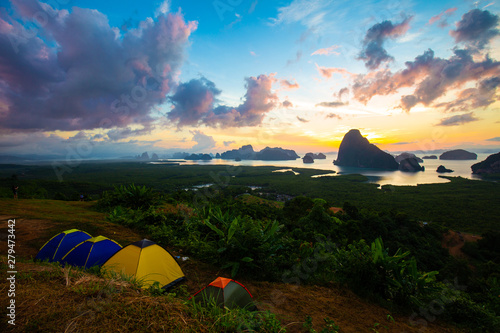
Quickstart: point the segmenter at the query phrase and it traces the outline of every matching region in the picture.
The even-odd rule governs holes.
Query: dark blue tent
[[[99,266],[103,264],[112,256],[122,248],[118,243],[103,236],[93,237],[82,242],[69,251],[62,259],[62,262],[69,265],[87,268],[94,266]]]
[[[88,239],[92,238],[92,236],[85,232],[77,229],[72,229],[61,232],[53,237],[42,246],[39,251],[35,258],[39,260],[47,260],[50,262],[54,262],[59,261],[74,247],[80,243]]]

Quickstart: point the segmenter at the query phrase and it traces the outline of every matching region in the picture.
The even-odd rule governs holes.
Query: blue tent
[[[59,261],[74,247],[80,243],[88,239],[92,238],[92,236],[85,232],[77,229],[70,229],[62,232],[54,236],[41,247],[38,253],[35,258],[39,260],[47,260],[50,262],[54,262]]]
[[[80,243],[72,249],[62,258],[62,262],[69,265],[87,268],[98,265],[99,266],[103,264],[112,256],[122,248],[118,243],[103,236],[93,237]]]

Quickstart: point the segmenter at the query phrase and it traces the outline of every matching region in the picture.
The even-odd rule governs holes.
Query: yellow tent
[[[112,256],[102,267],[107,270],[132,276],[144,283],[143,287],[148,287],[158,282],[163,289],[168,289],[185,279],[184,275],[179,265],[169,252],[155,243],[144,238],[143,240],[133,243],[125,247]]]

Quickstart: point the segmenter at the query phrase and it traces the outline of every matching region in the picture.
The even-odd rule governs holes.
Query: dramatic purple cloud
[[[499,22],[499,18],[497,15],[493,14],[487,10],[473,9],[463,15],[461,19],[457,24],[456,30],[452,30],[450,33],[455,39],[456,43],[463,43],[470,48],[480,50],[485,48],[494,37],[498,36],[500,32],[497,28]]]
[[[15,131],[62,130],[89,130],[99,128],[126,128],[121,134],[111,131],[111,136],[124,136],[128,125],[139,124],[149,127],[153,121],[150,113],[153,107],[162,103],[174,84],[174,79],[184,59],[184,49],[190,35],[197,27],[197,22],[186,23],[180,14],[166,14],[162,10],[154,20],[150,18],[140,23],[138,28],[128,30],[122,36],[119,29],[110,26],[106,16],[95,10],[74,7],[71,12],[55,9],[46,4],[33,0],[12,0],[19,21],[1,11],[0,18],[0,129]],[[46,19],[35,34],[28,31],[21,21],[29,21],[39,17]]]
[[[221,91],[215,87],[214,83],[203,77],[199,79],[193,79],[186,83],[182,83],[178,86],[174,95],[169,98],[174,107],[168,114],[168,118],[176,123],[179,128],[190,125],[197,126],[209,114],[213,111],[217,96],[220,95]]]
[[[457,115],[441,119],[441,121],[436,125],[441,126],[455,126],[460,125],[471,122],[477,121],[479,120],[471,111],[470,113],[459,115]]]
[[[218,102],[217,97],[221,92],[213,83],[205,78],[195,79],[179,85],[174,95],[169,98],[174,108],[167,115],[168,119],[176,123],[179,129],[186,125],[193,126],[205,125],[211,127],[218,127],[222,128],[233,127],[256,126],[260,124],[267,113],[276,107],[280,105],[277,95],[272,89],[272,84],[276,82],[273,74],[269,75],[261,75],[257,77],[250,77],[245,79],[247,89],[243,103],[236,107],[230,107],[223,105],[216,105]]]
[[[372,26],[367,32],[363,41],[363,48],[357,59],[364,60],[366,67],[371,70],[375,70],[383,63],[391,62],[395,59],[387,53],[383,46],[384,42],[388,39],[394,39],[403,36],[408,31],[410,22],[413,17],[409,17],[404,19],[401,23],[395,24],[387,20]]]

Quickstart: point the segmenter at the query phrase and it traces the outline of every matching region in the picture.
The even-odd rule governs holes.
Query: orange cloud
[[[312,53],[311,55],[328,55],[332,54],[336,55],[340,55],[340,53],[335,51],[333,51],[337,49],[341,46],[336,45],[332,45],[331,47],[319,49]]]
[[[353,76],[354,76],[354,74],[342,68],[336,68],[334,67],[330,68],[326,67],[322,67],[316,64],[317,69],[321,76],[328,79],[332,77],[335,73],[341,74],[343,78],[349,78]]]

